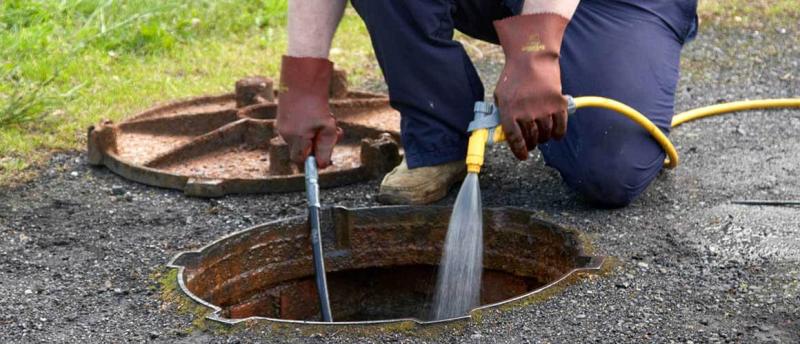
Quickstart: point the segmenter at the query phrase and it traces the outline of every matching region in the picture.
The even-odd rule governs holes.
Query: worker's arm
[[[328,58],[332,40],[343,14],[347,0],[290,0],[288,10],[288,47],[287,56],[300,57]]]
[[[331,164],[332,150],[342,133],[330,111],[328,100],[329,86],[334,65],[328,58],[332,40],[345,8],[346,0],[290,0],[288,11],[288,50],[282,59],[277,124],[278,132],[290,147],[290,157],[296,164],[302,164],[308,155],[313,153],[320,168],[324,168]]]
[[[526,0],[523,5],[522,14],[552,13],[560,15],[567,19],[571,19],[580,1],[578,0]]]
[[[497,84],[495,92],[495,99],[501,114],[501,123],[509,145],[517,158],[521,160],[527,159],[528,151],[534,149],[538,143],[543,143],[552,138],[559,139],[565,135],[567,126],[566,101],[562,95],[559,60],[561,45],[565,30],[578,5],[579,0],[526,0],[523,7],[522,14],[497,21],[494,25],[505,54],[506,62]]]

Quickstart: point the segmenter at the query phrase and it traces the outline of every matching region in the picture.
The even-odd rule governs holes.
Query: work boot
[[[465,177],[466,169],[464,161],[455,161],[434,166],[419,167],[409,170],[405,158],[403,162],[386,175],[381,183],[378,197],[378,201],[385,204],[428,204],[444,198],[452,185]]]

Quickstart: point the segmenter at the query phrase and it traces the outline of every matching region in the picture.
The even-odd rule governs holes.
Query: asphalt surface
[[[481,320],[431,331],[370,331],[282,329],[265,326],[224,331],[193,327],[194,314],[178,312],[174,303],[162,302],[156,277],[174,254],[203,245],[226,234],[261,222],[304,213],[304,197],[301,193],[261,196],[234,196],[213,200],[188,198],[177,192],[130,183],[102,168],[90,168],[81,152],[56,154],[37,179],[19,187],[0,190],[0,342],[74,342],[95,343],[118,342],[319,342],[592,342],[800,342],[800,208],[733,205],[732,199],[800,199],[800,110],[758,111],[701,120],[675,129],[672,138],[684,160],[677,169],[661,173],[645,194],[627,209],[595,210],[576,198],[538,157],[519,164],[505,148],[494,149],[481,180],[485,206],[517,206],[540,211],[552,220],[587,232],[599,253],[617,257],[620,263],[610,274],[582,281],[546,301],[505,311],[489,311]],[[800,96],[800,24],[760,31],[705,28],[696,42],[687,47],[677,101],[679,110],[730,100]],[[377,180],[321,192],[324,202],[348,206],[373,206]],[[484,79],[493,81],[500,63],[488,55],[479,62]],[[456,190],[440,203],[452,205]]]

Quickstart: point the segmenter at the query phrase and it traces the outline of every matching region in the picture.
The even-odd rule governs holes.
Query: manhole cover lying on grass
[[[354,209],[340,208],[324,209],[322,216],[323,240],[332,311],[335,323],[342,324],[411,321],[419,323],[429,323],[430,305],[451,208],[403,206]],[[196,301],[214,310],[209,319],[231,324],[244,320],[286,322],[319,322],[319,313],[307,224],[303,216],[263,224],[225,237],[197,251],[184,252],[174,258],[169,266],[179,269],[178,282],[183,292]],[[574,272],[599,270],[604,258],[587,256],[580,233],[536,218],[531,212],[512,208],[484,209],[484,270],[481,293],[481,308],[493,307],[534,296],[567,281]]]
[[[89,164],[104,165],[121,176],[139,182],[156,186],[184,190],[187,195],[213,197],[233,193],[260,193],[298,191],[304,188],[303,176],[289,160],[289,147],[278,135],[274,124],[278,104],[271,80],[263,77],[251,77],[237,81],[234,93],[194,98],[154,107],[119,123],[104,121],[89,129],[88,148]],[[400,162],[399,114],[390,107],[388,98],[381,94],[347,91],[345,73],[337,71],[330,88],[332,109],[345,133],[344,138],[334,150],[333,159],[334,165],[320,172],[320,187],[343,185],[382,176]]]

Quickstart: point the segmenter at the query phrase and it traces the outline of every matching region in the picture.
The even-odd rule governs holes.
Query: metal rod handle
[[[306,189],[308,204],[308,222],[310,226],[310,237],[312,246],[315,276],[317,289],[320,301],[320,307],[323,321],[328,322],[333,322],[331,311],[324,262],[319,214],[320,210],[318,174],[316,160],[312,154],[305,160],[305,173]]]

